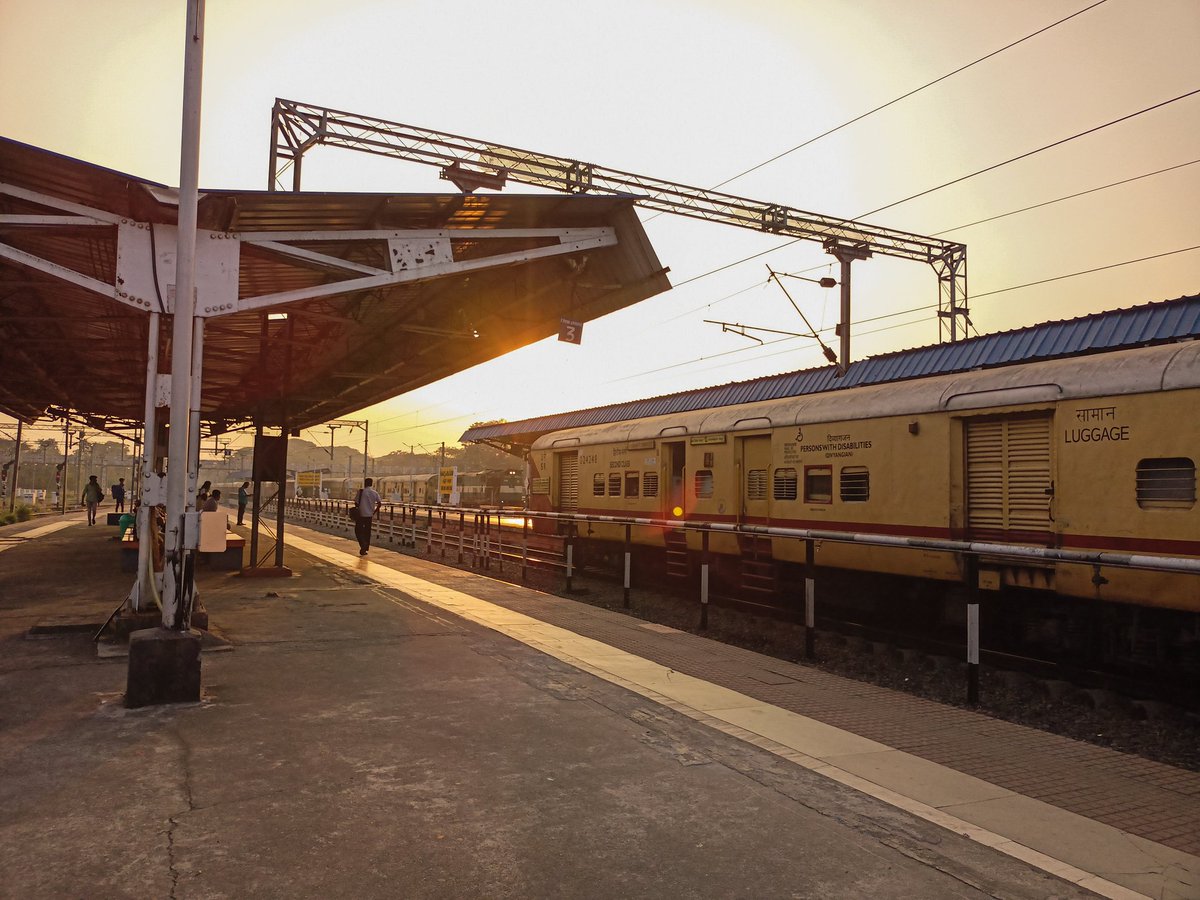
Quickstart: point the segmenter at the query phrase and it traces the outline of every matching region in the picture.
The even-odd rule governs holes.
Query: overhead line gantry
[[[300,190],[303,155],[316,145],[339,147],[441,167],[440,177],[468,193],[479,188],[502,189],[509,180],[571,194],[634,195],[643,208],[821,243],[841,264],[840,368],[844,371],[850,360],[850,263],[878,254],[923,262],[933,267],[938,279],[939,340],[954,342],[968,333],[966,245],[796,209],[781,204],[759,201],[463,136],[279,98],[272,112],[269,190],[279,190],[288,167],[292,169],[291,190]]]

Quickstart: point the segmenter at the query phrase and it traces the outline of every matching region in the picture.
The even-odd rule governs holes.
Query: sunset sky
[[[277,96],[471,136],[708,188],[1092,4],[1095,0],[777,0],[614,0],[604,3],[365,0],[208,0],[200,185],[225,189],[266,188],[270,110]],[[1197,293],[1200,283],[1200,93],[866,218],[876,224],[967,243],[972,319],[982,333]],[[914,194],[1200,89],[1200,3],[1195,0],[1106,0],[1083,14],[722,187],[723,191],[830,215],[857,217]],[[830,262],[817,244],[799,243],[710,275],[712,271],[787,240],[706,222],[643,213],[646,229],[676,289],[587,325],[582,347],[549,340],[369,410],[372,454],[454,440],[475,420],[521,418],[823,365],[819,347],[806,338],[759,345],[702,321],[712,318],[795,332],[805,328],[777,286],[767,284],[765,264],[792,273]],[[0,134],[151,180],[178,183],[184,0],[0,0]],[[876,257],[854,271],[854,358],[937,342],[937,277],[922,264]],[[436,169],[319,147],[305,159],[304,189],[322,191],[445,192]],[[837,315],[837,291],[792,281],[791,294],[830,344]],[[964,229],[959,226],[1172,167],[1169,171]],[[1007,288],[1162,254],[1159,258],[1011,291]]]

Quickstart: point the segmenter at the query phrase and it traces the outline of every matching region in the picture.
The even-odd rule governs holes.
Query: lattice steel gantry
[[[939,342],[955,341],[965,335],[968,327],[966,245],[958,243],[795,209],[781,204],[763,202],[458,135],[278,98],[272,112],[269,190],[279,190],[288,167],[292,169],[291,190],[300,190],[303,154],[314,145],[334,146],[441,167],[441,177],[468,193],[480,187],[500,190],[508,180],[572,194],[636,195],[640,207],[821,243],[848,270],[849,260],[876,254],[920,261],[933,267],[938,277]],[[848,351],[849,321],[846,308],[842,326],[843,350]]]

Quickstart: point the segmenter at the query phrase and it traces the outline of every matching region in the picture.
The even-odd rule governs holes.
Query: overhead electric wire
[[[1079,137],[1085,136],[1105,128],[1194,95],[1200,92],[1200,88],[1179,96],[1080,133],[1044,146],[945,183],[894,202],[867,213],[864,213],[854,218],[861,219],[880,211],[894,207],[910,200],[927,195],[941,189],[958,183],[1028,157],[1047,149],[1064,144]],[[776,246],[750,255],[685,279],[673,287],[678,288],[766,255],[805,240],[807,238],[794,238]],[[1196,161],[1125,180],[1132,181],[1195,163]],[[1032,209],[1091,192],[1087,191],[1027,208]],[[1106,187],[1114,186],[1127,182],[1116,182],[1093,190],[1100,190]],[[801,271],[813,271],[825,266],[821,264]],[[1009,215],[1027,210],[1023,209],[1001,215]],[[944,234],[948,231],[942,231],[937,234]],[[969,227],[965,225],[958,228]]]
[[[1107,2],[1107,0],[1098,0],[1092,4],[1023,37],[934,79],[895,98],[834,127],[714,185],[710,190],[716,190],[814,143],[943,81],[1018,45],[1050,30]],[[648,222],[666,213],[658,212],[643,221]]]
[[[933,233],[928,236],[935,237],[961,230],[981,224],[1079,197],[1175,170],[1200,163],[1200,158],[1191,161],[1085,190],[1054,199],[989,217]]]
[[[926,83],[801,143],[715,185],[712,189],[720,188],[790,154],[816,142],[891,106],[1020,44],[1048,31],[1103,4],[1106,0],[1099,0],[1084,8],[1044,27]]]
[[[927,195],[985,173],[993,171],[1002,167],[1099,131],[1112,126],[1129,120],[1200,93],[1200,88],[1188,92],[1110,121],[1011,158],[885,205],[855,217],[859,220],[910,201]]]
[[[1186,252],[1200,250],[1200,245],[1188,247],[1153,255],[1085,270],[1036,281],[972,295],[972,300],[1027,287],[1043,284],[1077,276],[1106,270]]]
[[[1200,245],[1196,245],[1080,271],[972,295],[972,300],[1011,291],[1138,263],[1200,249]],[[708,356],[701,357],[624,376],[604,383],[611,384],[715,359],[720,357],[756,350],[778,343],[800,339],[796,337],[785,337],[758,345],[741,347]],[[930,304],[858,320],[859,325],[918,312],[925,312],[937,308],[938,304]],[[855,333],[859,337],[924,323],[923,319]],[[821,334],[834,331],[833,327],[817,329]],[[774,354],[766,354],[755,359],[768,358]]]

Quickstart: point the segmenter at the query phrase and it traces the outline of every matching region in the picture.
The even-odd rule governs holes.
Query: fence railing
[[[798,541],[805,544],[805,656],[814,657],[817,568],[815,561],[816,547],[823,542],[944,552],[961,559],[962,580],[967,592],[968,701],[978,703],[980,558],[1033,563],[1055,562],[1091,566],[1099,584],[1103,567],[1200,575],[1199,558],[1064,549],[989,542],[910,537],[872,533],[699,521],[548,512],[505,508],[479,509],[422,504],[385,502],[371,523],[375,539],[415,549],[424,541],[425,554],[455,555],[456,561],[489,570],[494,562],[502,572],[506,558],[519,565],[522,579],[527,579],[530,564],[556,566],[564,571],[567,591],[571,592],[577,568],[575,550],[580,525],[605,524],[624,529],[623,603],[630,608],[634,529],[700,533],[699,578],[700,629],[708,628],[710,568],[712,562],[709,544],[711,535],[742,535]],[[354,523],[347,516],[353,501],[300,498],[286,501],[285,515],[325,527],[352,532]],[[557,523],[555,535],[539,534],[540,539],[553,538],[558,548],[530,547],[531,522],[540,519]]]

